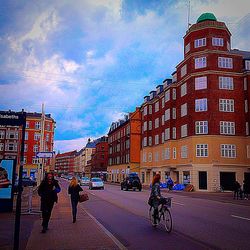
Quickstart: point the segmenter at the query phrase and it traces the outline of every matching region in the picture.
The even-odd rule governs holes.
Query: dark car
[[[23,177],[22,180],[22,186],[26,187],[27,186],[33,186],[33,187],[37,185],[37,183],[34,179],[33,181],[30,177]]]
[[[126,177],[123,181],[122,183],[121,181],[121,190],[125,189],[126,191],[130,189],[133,189],[135,191],[137,188],[140,192],[142,189],[142,184],[141,184],[139,176],[136,174],[128,174],[130,175]]]

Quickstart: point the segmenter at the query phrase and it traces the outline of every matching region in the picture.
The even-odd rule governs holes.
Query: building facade
[[[250,183],[250,143],[249,130],[250,116],[249,112],[250,104],[250,52],[231,50],[231,35],[225,23],[217,21],[213,14],[206,13],[200,16],[196,23],[188,29],[184,38],[184,60],[177,65],[172,79],[166,79],[162,85],[158,85],[155,91],[151,91],[149,96],[145,96],[144,101],[141,107],[142,121],[141,179],[145,184],[149,184],[156,172],[161,172],[162,182],[170,176],[175,182],[194,185],[196,190],[217,191],[221,186],[225,189],[231,190],[234,181],[238,180],[241,184],[245,178]]]
[[[60,174],[69,175],[73,175],[75,170],[75,163],[77,152],[76,150],[68,152],[67,152],[60,154],[60,153],[56,155],[55,162],[55,172],[60,175]]]
[[[131,172],[135,172],[139,173],[140,169],[140,151],[141,129],[141,113],[139,108],[136,108],[136,111],[126,116],[124,120],[120,120],[112,123],[108,135],[108,144],[109,148],[108,157],[108,169],[107,167],[108,175],[108,180],[114,182],[121,182],[127,173]]]

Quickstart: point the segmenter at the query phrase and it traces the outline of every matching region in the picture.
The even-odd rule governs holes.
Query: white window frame
[[[159,135],[157,135],[159,134],[155,135],[155,145],[158,145],[159,143]]]
[[[166,128],[165,131],[165,141],[169,140],[170,138],[170,128]]]
[[[229,135],[235,135],[235,122],[225,121],[220,121],[220,134]]]
[[[177,152],[176,147],[173,147],[173,159],[176,159],[177,157]]]
[[[172,108],[172,119],[176,119],[176,108]]]
[[[0,143],[0,151],[4,151],[4,143]]]
[[[148,106],[149,110],[148,109],[149,112],[147,113],[152,114],[152,105],[150,105]]]
[[[187,54],[190,50],[190,43],[188,43],[185,47],[185,54]]]
[[[159,110],[159,102],[158,100],[155,104],[155,112],[158,112]]]
[[[224,39],[222,38],[216,37],[212,37],[212,46],[218,46],[223,47],[224,45]]]
[[[196,157],[208,157],[208,144],[196,144]]]
[[[208,121],[196,121],[195,124],[195,134],[208,134]]]
[[[245,68],[246,70],[250,70],[250,60],[245,60]]]
[[[152,137],[150,135],[148,138],[148,146],[152,146]]]
[[[219,89],[232,90],[234,90],[234,86],[233,77],[229,77],[219,76]]]
[[[145,106],[143,110],[143,115],[146,116],[147,114],[147,106]]]
[[[149,121],[148,124],[148,130],[152,130],[152,121]]]
[[[143,126],[143,131],[147,131],[147,121],[144,121]]]
[[[246,122],[246,134],[248,137],[249,133],[249,122]]]
[[[35,128],[36,130],[40,130],[41,128],[41,122],[35,122]]]
[[[243,82],[244,80],[244,90],[246,91],[248,89],[247,82],[247,78],[245,76]]]
[[[185,96],[187,93],[187,83],[186,82],[182,84],[181,87],[181,97]]]
[[[185,65],[181,67],[181,77],[185,76],[187,73],[187,66],[185,63]]]
[[[166,133],[162,132],[161,137],[161,142],[163,145],[164,142],[165,137],[164,139],[165,135],[165,134]]]
[[[162,104],[162,108],[164,108],[165,104],[165,99],[163,97],[161,100]]]
[[[226,158],[236,158],[236,145],[232,144],[222,144],[220,145],[221,151],[221,157]]]
[[[172,139],[176,139],[176,127],[173,127],[172,130]]]
[[[173,88],[172,95],[173,100],[176,100],[176,88]]]
[[[181,126],[181,136],[182,138],[187,136],[188,134],[187,128],[187,124],[185,124]]]
[[[228,57],[218,57],[218,67],[221,68],[225,68],[232,69],[233,67],[233,59]]]
[[[181,105],[181,117],[183,117],[187,115],[187,103],[185,103]]]
[[[245,108],[245,113],[248,113],[248,100],[245,100],[244,104]]]
[[[207,67],[207,62],[206,57],[197,57],[199,58],[195,58],[195,69],[198,69]]]
[[[207,76],[203,76],[201,77],[195,77],[195,90],[207,89]]]
[[[154,123],[156,129],[157,128],[159,127],[159,118],[156,118],[155,121],[155,125]]]
[[[170,108],[166,110],[165,111],[165,121],[171,120],[170,119]]]
[[[170,90],[167,90],[165,93],[165,102],[171,101],[170,100]]]
[[[161,123],[162,127],[165,123],[165,115],[162,115]]]
[[[0,139],[4,139],[5,137],[5,131],[4,130],[0,130]]]
[[[208,107],[207,102],[207,98],[203,98],[201,99],[195,99],[195,112],[204,112],[208,110],[207,105]]]
[[[219,99],[219,111],[222,112],[234,112],[234,99]]]
[[[187,158],[188,156],[188,149],[187,145],[183,145],[182,147],[181,145],[181,158]]]
[[[206,46],[206,38],[202,38],[198,39],[195,39],[194,44],[194,48],[198,48],[201,47]]]

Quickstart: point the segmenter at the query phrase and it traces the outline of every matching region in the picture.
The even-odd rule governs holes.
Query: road
[[[148,219],[148,208],[147,201],[149,194],[149,190],[144,190],[141,192],[125,191],[121,191],[119,186],[113,185],[105,185],[105,190],[89,190],[85,187],[84,189],[89,193],[90,200],[79,205],[96,219],[100,223],[124,246],[129,249],[228,249],[249,249],[250,217],[250,207],[202,199],[193,198],[170,193],[173,198],[173,202],[171,210],[174,223],[174,230],[169,234],[160,228],[153,228]],[[67,182],[62,184],[66,186]]]

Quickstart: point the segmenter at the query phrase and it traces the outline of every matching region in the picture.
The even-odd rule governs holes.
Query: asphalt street
[[[119,186],[105,184],[105,190],[90,190],[86,187],[83,188],[89,193],[90,200],[78,205],[89,213],[111,233],[124,246],[129,249],[249,249],[250,217],[250,209],[246,206],[188,197],[169,193],[168,195],[174,198],[171,210],[174,223],[173,231],[169,234],[162,228],[153,228],[148,218],[148,211],[149,207],[147,204],[149,194],[149,190],[143,190],[142,192],[126,191],[121,191]],[[65,187],[68,184],[64,182]]]

